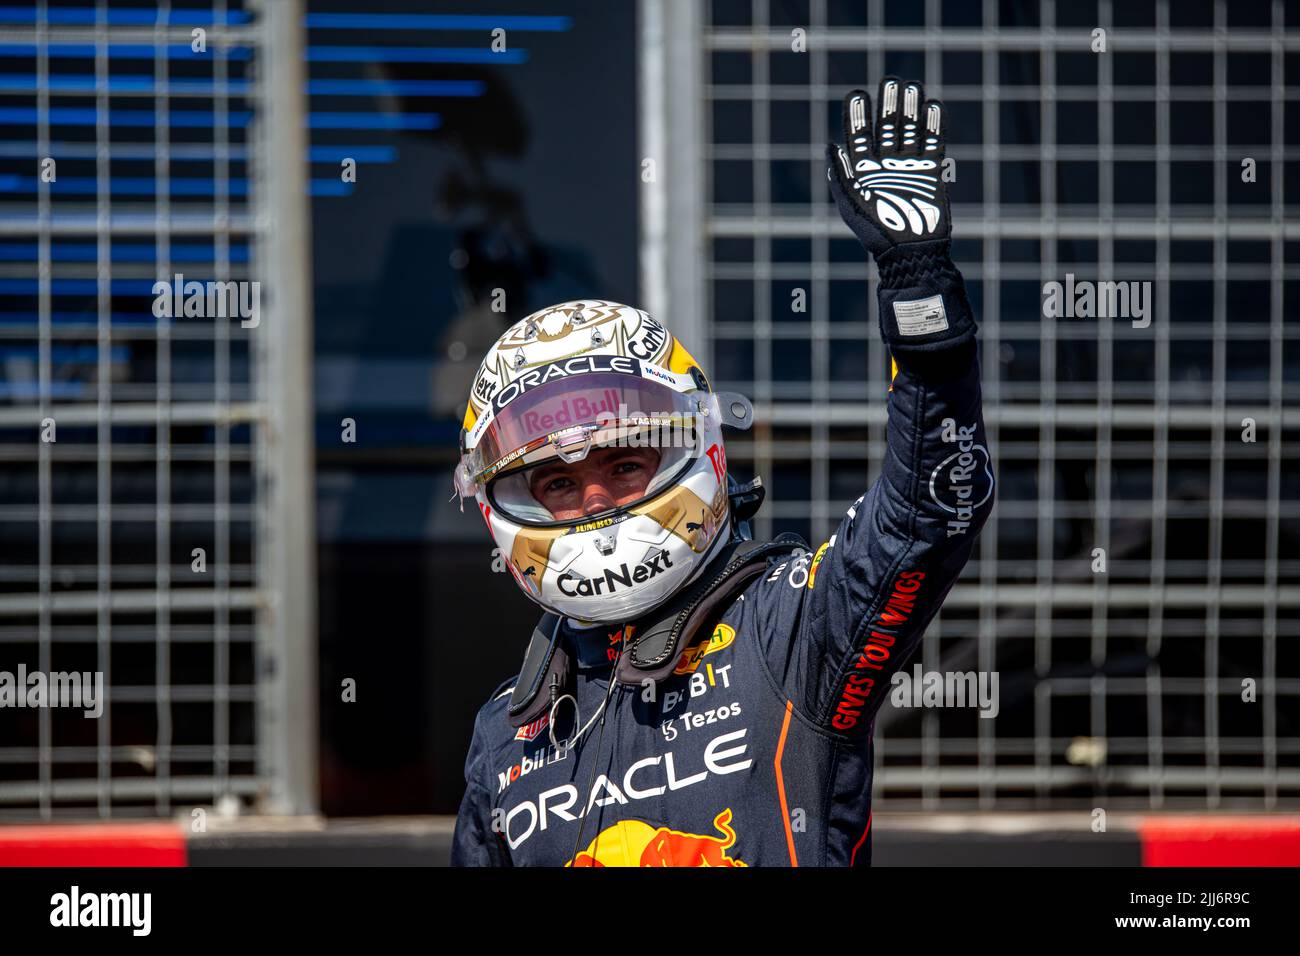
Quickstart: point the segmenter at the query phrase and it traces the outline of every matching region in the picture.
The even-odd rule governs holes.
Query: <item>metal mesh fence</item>
[[[755,530],[762,536],[789,529],[821,542],[880,468],[888,370],[861,250],[839,220],[824,188],[823,143],[838,138],[841,95],[889,73],[918,78],[948,106],[955,248],[980,322],[987,423],[1000,480],[999,501],[960,582],[914,660],[925,670],[998,671],[1002,711],[991,721],[970,711],[884,709],[878,723],[877,800],[886,808],[1059,808],[1076,806],[1270,809],[1300,803],[1300,728],[1295,724],[1300,626],[1300,489],[1296,475],[1299,234],[1283,198],[1297,185],[1288,145],[1296,140],[1300,35],[1286,25],[1300,14],[1293,3],[1075,3],[717,0],[669,23],[666,41],[698,50],[702,142],[690,142],[704,181],[703,332],[716,380],[754,396],[758,425],[728,452],[766,478],[771,498]],[[1120,318],[1043,318],[1044,283],[1078,280],[1150,282],[1154,298],[1149,325]],[[1243,159],[1254,161],[1256,181],[1243,182]]]
[[[259,324],[284,316],[272,305],[257,316],[183,305],[197,283],[251,282],[266,275],[273,198],[259,168],[269,147],[257,119],[264,107],[266,22],[239,0],[151,5],[40,2],[0,12],[0,431],[0,671],[101,674],[107,699],[98,720],[57,707],[0,709],[0,816],[147,815],[233,798],[266,797],[286,768],[272,758],[270,721],[285,714],[271,699],[285,655],[266,610],[276,592],[259,539],[268,529],[269,475],[280,452],[266,444],[281,418],[265,384],[282,372]],[[163,298],[180,306],[169,316]]]

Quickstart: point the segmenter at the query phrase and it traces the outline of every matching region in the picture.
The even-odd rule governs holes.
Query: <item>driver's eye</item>
[[[561,476],[546,481],[543,486],[543,492],[552,494],[561,492],[567,490],[574,483],[567,477]]]

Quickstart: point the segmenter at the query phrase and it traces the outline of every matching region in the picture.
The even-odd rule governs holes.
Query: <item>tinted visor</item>
[[[548,523],[558,520],[534,497],[531,482],[539,467],[550,464],[579,465],[594,449],[623,448],[652,449],[658,453],[638,456],[651,467],[641,498],[649,497],[679,474],[698,446],[697,425],[702,412],[709,415],[714,404],[711,394],[696,390],[686,393],[637,375],[608,372],[593,372],[547,383],[527,391],[496,412],[467,458],[467,471],[477,484],[487,484],[489,496],[501,512],[524,524]]]

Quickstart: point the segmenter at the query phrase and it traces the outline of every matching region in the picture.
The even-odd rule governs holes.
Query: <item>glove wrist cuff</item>
[[[974,338],[976,326],[961,274],[950,258],[950,239],[943,238],[904,244],[889,250],[878,257],[880,315],[882,336],[892,351],[916,353],[949,349]]]
[[[876,257],[881,290],[899,290],[920,287],[947,287],[962,282],[962,276],[950,257],[951,241],[945,238],[898,245]]]

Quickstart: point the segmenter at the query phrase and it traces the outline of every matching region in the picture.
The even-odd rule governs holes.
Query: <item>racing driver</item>
[[[515,323],[490,350],[476,374],[464,423],[456,485],[461,498],[473,497],[516,582],[543,611],[517,676],[502,684],[477,714],[453,845],[456,865],[713,866],[869,865],[874,717],[965,564],[993,502],[993,477],[982,418],[975,322],[961,275],[950,259],[950,210],[943,177],[944,113],[918,83],[885,77],[875,99],[855,90],[843,100],[843,146],[827,146],[829,189],[845,222],[877,263],[880,328],[892,359],[883,472],[815,550],[791,534],[755,542],[748,521],[762,501],[762,485],[729,476],[722,427],[748,428],[753,410],[741,395],[718,393],[686,348],[662,324],[635,308],[591,299],[553,306]]]

